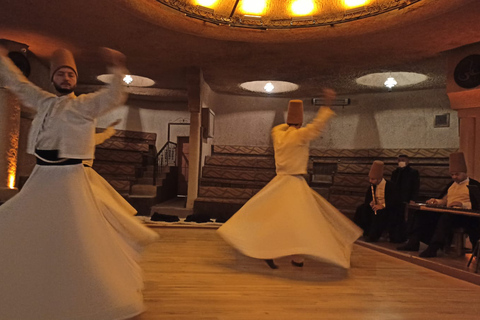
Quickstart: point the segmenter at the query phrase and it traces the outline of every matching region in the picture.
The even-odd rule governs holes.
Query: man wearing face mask
[[[413,203],[417,200],[419,191],[420,181],[419,174],[418,170],[411,168],[408,155],[400,154],[397,159],[398,166],[392,173],[391,180],[396,187],[399,193],[400,198],[403,203]]]
[[[398,167],[392,172],[391,181],[394,185],[397,191],[399,198],[403,204],[403,210],[405,213],[405,206],[415,203],[418,199],[418,197],[420,184],[419,171],[410,167],[408,155],[400,154],[397,159]],[[407,220],[407,222],[397,224],[400,228],[397,232],[403,234],[402,238],[406,239],[406,235],[407,223],[412,223],[413,218],[409,217],[403,217],[403,221]]]

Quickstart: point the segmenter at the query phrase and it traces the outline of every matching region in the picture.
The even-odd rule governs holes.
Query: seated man
[[[369,243],[378,241],[384,231],[388,229],[390,242],[398,243],[405,241],[405,225],[402,208],[395,187],[390,181],[386,181],[383,177],[384,163],[377,160],[373,162],[369,175],[369,180],[371,184],[366,193],[365,202],[357,208],[354,218],[355,223],[364,230],[364,235]]]
[[[419,257],[436,257],[438,249],[444,247],[447,238],[456,227],[464,227],[473,245],[480,239],[480,219],[470,216],[448,213],[430,213],[427,211],[422,211],[417,213],[415,217],[414,227],[409,233],[409,238],[407,244],[401,247],[397,248],[398,250],[415,251],[419,249],[419,243],[421,239],[425,239],[427,235],[433,231],[433,235],[425,242],[429,244],[428,248],[424,251],[420,253]],[[445,189],[440,199],[428,199],[427,204],[431,205],[467,209],[478,209],[479,205],[475,198],[467,187],[467,185],[475,185],[480,186],[479,182],[468,177],[466,164],[462,151],[450,154],[449,172],[453,180]]]

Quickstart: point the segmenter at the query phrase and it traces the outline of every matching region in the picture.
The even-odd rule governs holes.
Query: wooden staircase
[[[154,188],[149,187],[154,185],[153,181],[154,171],[154,161],[156,154],[155,144],[156,138],[156,133],[117,130],[114,136],[97,146],[93,168],[103,177],[140,212],[138,214],[149,215],[151,206],[176,196],[176,168],[167,167],[159,168],[156,179],[156,183]],[[103,129],[97,129],[97,133],[103,131]]]
[[[275,175],[275,165],[272,151],[271,153],[261,149],[257,150],[231,147],[214,146],[213,154],[206,158],[205,165],[202,170],[202,176],[200,181],[198,198],[194,201],[194,214],[207,214],[219,221],[225,221],[243,205],[247,201],[267,184]]]
[[[156,134],[130,131],[117,130],[116,134],[101,144],[96,146],[95,157],[93,168],[102,176],[121,194],[126,198],[130,194],[131,186],[136,183],[137,179],[143,170],[142,168],[148,164],[150,154],[154,152],[155,146]],[[97,132],[104,131],[97,128]]]

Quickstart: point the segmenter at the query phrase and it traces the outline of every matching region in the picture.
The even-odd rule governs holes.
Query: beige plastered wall
[[[331,108],[338,114],[329,122],[320,138],[312,142],[311,146],[317,148],[350,149],[379,148],[458,148],[459,144],[458,122],[457,111],[450,109],[450,104],[444,89],[362,94],[339,96],[339,98],[350,98],[351,104],[347,106],[336,106]],[[284,122],[287,106],[290,98],[233,96],[220,94],[210,91],[207,96],[206,103],[215,111],[215,135],[213,143],[219,145],[242,145],[265,146],[271,146],[270,131],[273,126]],[[310,121],[316,114],[318,107],[311,104],[312,97],[303,98],[305,113],[304,123]],[[441,115],[449,113],[450,121],[448,127],[434,127],[435,115]]]

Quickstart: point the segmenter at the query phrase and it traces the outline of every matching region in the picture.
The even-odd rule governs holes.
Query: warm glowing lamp
[[[15,188],[15,182],[17,167],[17,159],[18,159],[17,155],[19,136],[19,130],[13,130],[10,134],[10,147],[7,153],[7,186],[10,190]]]
[[[312,0],[297,0],[292,3],[291,9],[294,15],[307,15],[312,13],[314,9],[314,4]]]
[[[241,10],[246,14],[251,14],[258,15],[263,14],[266,7],[266,0],[243,0],[242,3]]]
[[[391,90],[396,84],[397,86],[397,81],[392,77],[387,77],[389,78],[385,81],[384,85]]]
[[[206,7],[210,7],[214,5],[219,0],[195,0],[196,4],[202,6]]]
[[[9,173],[8,178],[8,188],[10,189],[14,189],[15,187],[15,173]]]
[[[346,8],[353,8],[365,5],[367,4],[369,0],[344,0],[344,4]]]
[[[124,76],[123,80],[128,86],[131,82],[132,84],[133,79],[131,75],[125,75],[125,78]]]
[[[269,93],[273,91],[275,87],[274,86],[271,82],[268,82],[264,87],[265,91]]]

